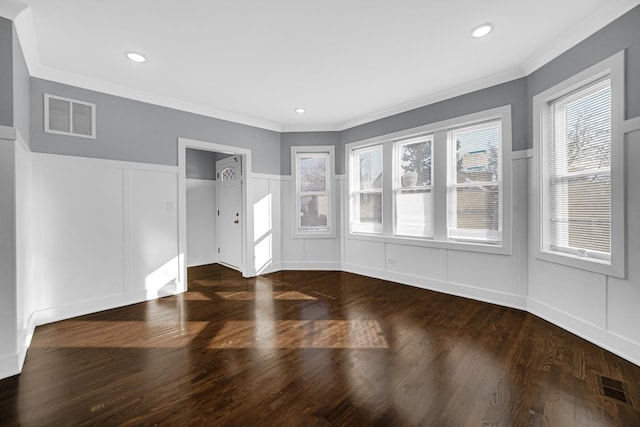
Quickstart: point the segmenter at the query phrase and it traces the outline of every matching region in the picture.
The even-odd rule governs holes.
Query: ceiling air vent
[[[87,138],[96,138],[95,121],[95,104],[85,102],[61,97],[48,94],[44,94],[44,114],[45,132]]]

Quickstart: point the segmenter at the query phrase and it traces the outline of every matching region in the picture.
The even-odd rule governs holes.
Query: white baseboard
[[[526,310],[526,297],[518,295],[478,288],[460,284],[431,279],[379,269],[351,264],[342,264],[342,271],[358,274],[398,283],[415,287],[439,292],[460,297],[467,298],[517,309]]]
[[[317,270],[326,271],[338,271],[342,270],[342,264],[339,262],[324,262],[302,261],[290,261],[286,262],[282,262],[281,265],[282,266],[281,270],[311,271]]]
[[[636,343],[625,338],[610,332],[544,303],[532,298],[528,298],[527,305],[527,311],[560,327],[590,342],[635,364],[640,366],[640,344]]]
[[[35,312],[35,324],[38,326],[71,318],[138,303],[156,298],[148,298],[146,290],[138,290],[132,292],[117,294],[99,298],[77,302],[70,304],[40,310]]]
[[[19,374],[21,371],[21,364],[19,364],[19,355],[16,353],[11,354],[0,357],[0,379],[7,378]]]

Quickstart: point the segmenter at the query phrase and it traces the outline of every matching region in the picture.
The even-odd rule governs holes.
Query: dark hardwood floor
[[[334,272],[283,272],[246,280],[234,271],[215,265],[189,269],[189,293],[80,317],[37,328],[22,374],[0,381],[0,425],[43,426],[109,425],[370,426],[640,426],[640,368],[559,328],[536,317],[520,311],[346,273]]]

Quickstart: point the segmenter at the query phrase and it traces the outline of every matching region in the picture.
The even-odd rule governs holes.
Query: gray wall
[[[186,154],[186,178],[196,179],[215,180],[216,178],[216,168],[215,164],[219,153],[193,149],[187,149]]]
[[[30,79],[29,74],[22,49],[18,39],[17,34],[13,28],[13,94],[14,108],[13,113],[14,121],[14,125],[20,132],[25,142],[30,145]]]
[[[282,134],[281,143],[281,175],[291,175],[291,146],[318,146],[329,145],[335,147],[335,152],[336,174],[344,174],[344,147],[340,142],[340,132],[291,132]]]
[[[340,135],[343,146],[348,143],[449,119],[505,105],[512,105],[512,146],[514,151],[526,149],[526,79],[522,78],[498,85],[401,113],[345,130]]]
[[[31,150],[38,152],[168,165],[177,165],[177,138],[181,137],[244,148],[253,150],[253,172],[280,174],[280,133],[185,112],[35,78],[31,78]],[[45,133],[43,121],[43,97],[44,93],[95,103],[97,115],[96,128],[97,136],[96,140]]]
[[[527,117],[528,121],[527,132],[527,148],[533,147],[532,134],[533,125],[532,112],[533,96],[547,89],[608,57],[626,48],[626,118],[632,118],[640,116],[640,5],[632,10],[528,76],[527,81]]]
[[[14,120],[13,115],[13,56],[12,51],[13,37],[13,25],[11,21],[0,17],[0,125],[3,126],[13,127]]]

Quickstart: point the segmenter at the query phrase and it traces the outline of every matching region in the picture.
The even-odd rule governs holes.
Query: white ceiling
[[[397,112],[408,110],[440,99],[526,75],[639,3],[631,0],[318,0],[109,0],[21,0],[30,7],[29,25],[34,29],[39,66],[30,66],[31,75],[275,130],[339,130]],[[472,28],[487,21],[495,25],[494,31],[482,40],[470,37]],[[149,60],[142,65],[126,60],[125,51],[142,52]],[[300,105],[308,110],[303,116],[293,112]]]

